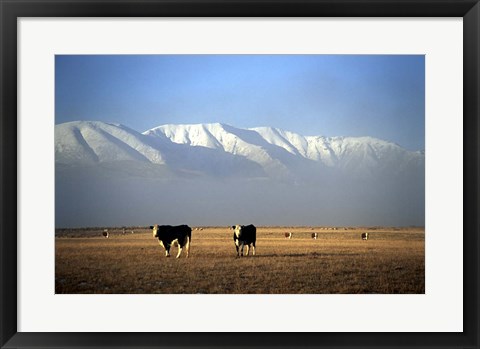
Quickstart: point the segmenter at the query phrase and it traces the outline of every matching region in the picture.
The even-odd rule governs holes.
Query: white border
[[[463,330],[462,261],[463,204],[462,93],[462,18],[408,19],[164,19],[46,19],[25,18],[19,20],[19,83],[18,234],[18,328],[20,332],[67,331],[137,331],[141,332],[204,331],[407,331],[458,332]],[[105,295],[54,295],[54,155],[53,151],[54,99],[54,54],[88,54],[231,53],[426,54],[426,295],[373,295],[235,296]]]

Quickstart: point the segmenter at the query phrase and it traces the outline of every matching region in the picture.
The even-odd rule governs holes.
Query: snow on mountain
[[[408,151],[393,143],[369,137],[332,137],[328,138],[320,136],[304,136],[290,132],[268,127],[253,128],[257,132],[266,140],[270,143],[283,148],[293,154],[301,156],[308,159],[320,162],[330,167],[335,167],[358,174],[369,174],[380,169],[384,171],[393,172],[397,172],[404,169],[407,164],[415,161],[421,165],[424,157],[421,153]]]
[[[174,170],[209,175],[226,176],[267,177],[279,179],[289,179],[315,177],[323,174],[327,171],[338,171],[349,176],[367,177],[371,176],[403,174],[410,172],[423,172],[425,155],[421,152],[411,152],[393,143],[369,137],[338,137],[306,136],[270,127],[260,127],[248,129],[242,129],[219,123],[187,125],[163,125],[141,133],[121,125],[90,121],[79,121],[56,125],[55,130],[55,150],[57,163],[77,166],[120,161],[140,162],[168,166]]]
[[[56,125],[55,130],[55,162],[63,164],[90,164],[114,161],[131,161],[148,162],[156,164],[164,164],[164,159],[162,153],[159,148],[149,144],[150,140],[141,134],[122,125],[91,121],[77,121]]]
[[[259,127],[250,129],[256,132],[269,143],[280,147],[295,155],[300,155],[306,158],[306,152],[308,145],[306,138],[300,135],[290,132],[281,130],[276,128],[268,127]]]
[[[256,132],[248,130],[241,129],[218,123],[212,124],[180,125],[163,125],[144,132],[144,135],[155,137],[166,137],[175,143],[188,145],[195,147],[204,147],[221,151],[237,156],[242,157],[260,165],[271,177],[279,178],[288,173],[288,168],[278,159],[271,154],[273,148],[261,137]]]
[[[192,146],[171,141],[170,139],[159,133],[152,137],[137,132],[122,125],[91,121],[80,121],[55,125],[55,160],[57,164],[76,167],[88,165],[101,165],[103,169],[114,169],[132,173],[132,167],[138,167],[133,173],[149,175],[158,173],[158,164],[173,171],[182,176],[247,177],[267,177],[261,166],[243,157],[236,156],[220,148],[216,149],[214,145],[204,146]],[[144,163],[140,166],[135,166],[139,163]],[[179,132],[179,137],[183,134]]]
[[[242,156],[262,166],[271,177],[285,177],[290,175],[309,161],[315,162],[321,172],[323,166],[337,169],[352,175],[363,176],[370,176],[380,172],[388,174],[399,173],[410,170],[413,165],[423,170],[424,157],[422,153],[409,151],[393,143],[369,137],[336,137],[304,136],[291,132],[269,127],[260,127],[249,129],[242,129],[218,123],[214,124],[180,125],[163,125],[147,131],[143,134],[154,137],[165,137],[176,143],[210,148],[224,151],[236,155]]]

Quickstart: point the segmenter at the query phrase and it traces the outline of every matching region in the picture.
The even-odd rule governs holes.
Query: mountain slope
[[[147,175],[157,173],[157,166],[161,165],[180,176],[213,176],[234,177],[239,176],[252,177],[265,177],[266,175],[261,166],[243,157],[239,157],[219,149],[210,147],[190,146],[173,142],[169,138],[159,135],[152,137],[144,135],[122,125],[91,121],[80,121],[55,125],[55,161],[58,166],[69,167],[96,166],[105,169],[134,173],[141,175],[139,171],[134,171],[131,167],[138,167]],[[137,163],[143,163],[140,167]]]
[[[403,175],[424,170],[424,153],[408,151],[393,143],[369,137],[340,137],[304,136],[291,132],[269,127],[242,129],[222,124],[172,125],[163,125],[147,131],[142,134],[121,125],[89,121],[80,121],[56,125],[55,130],[55,160],[57,164],[78,166],[120,161],[138,162],[169,166],[173,170],[209,175],[226,176],[268,177],[278,179],[294,179],[320,176],[333,171],[349,176],[366,177]]]
[[[161,152],[159,147],[152,146],[149,139],[137,132],[122,125],[110,124],[101,122],[87,121],[79,121],[56,125],[55,130],[55,159],[56,163],[67,164],[90,164],[113,161],[131,161],[148,162],[156,164],[165,164],[164,157]]]
[[[143,134],[152,137],[166,137],[175,143],[187,145],[194,147],[202,147],[216,150],[249,160],[261,166],[269,176],[277,178],[288,173],[288,168],[276,157],[272,156],[271,152],[276,150],[256,133],[252,131],[239,129],[223,124],[199,124],[197,125],[163,125],[147,131]]]
[[[297,174],[303,169],[313,170],[321,172],[329,168],[334,168],[344,173],[363,177],[384,174],[392,175],[401,174],[414,170],[423,170],[424,164],[424,155],[419,152],[411,152],[393,143],[369,137],[338,137],[304,136],[291,132],[269,127],[263,127],[248,129],[241,129],[222,124],[199,124],[195,125],[163,125],[147,131],[142,134],[152,137],[162,139],[166,138],[175,143],[196,147],[203,147],[222,151],[245,158],[260,165],[271,178],[283,178]]]

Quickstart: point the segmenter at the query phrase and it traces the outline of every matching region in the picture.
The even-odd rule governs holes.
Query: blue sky
[[[408,149],[423,150],[425,146],[425,61],[422,55],[56,55],[55,60],[55,123],[60,123],[77,120],[93,120],[121,123],[140,132],[166,123],[201,123],[220,122],[239,127],[271,126],[307,135],[342,136],[370,136],[395,142]]]

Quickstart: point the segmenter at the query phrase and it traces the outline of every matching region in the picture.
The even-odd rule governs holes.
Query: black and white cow
[[[158,238],[160,246],[164,247],[166,252],[166,257],[170,257],[170,250],[171,246],[178,246],[178,252],[176,258],[179,258],[183,248],[186,247],[186,256],[188,259],[191,240],[191,233],[192,229],[187,225],[174,226],[166,225],[159,225],[157,224],[149,228],[153,230],[153,237]]]
[[[318,237],[318,233],[312,233],[311,237],[313,237],[311,238],[316,240]]]
[[[103,233],[102,234],[104,238],[109,238],[109,236],[108,229],[104,229]]]
[[[286,240],[287,239],[291,239],[293,235],[291,232],[286,232],[285,235]]]
[[[234,231],[233,238],[238,256],[243,256],[243,250],[244,244],[247,248],[246,255],[249,255],[250,244],[253,246],[252,254],[255,255],[256,233],[256,227],[251,224],[246,226],[242,225],[231,226]]]
[[[363,233],[361,234],[362,240],[368,240],[369,233],[367,232],[365,233]]]

